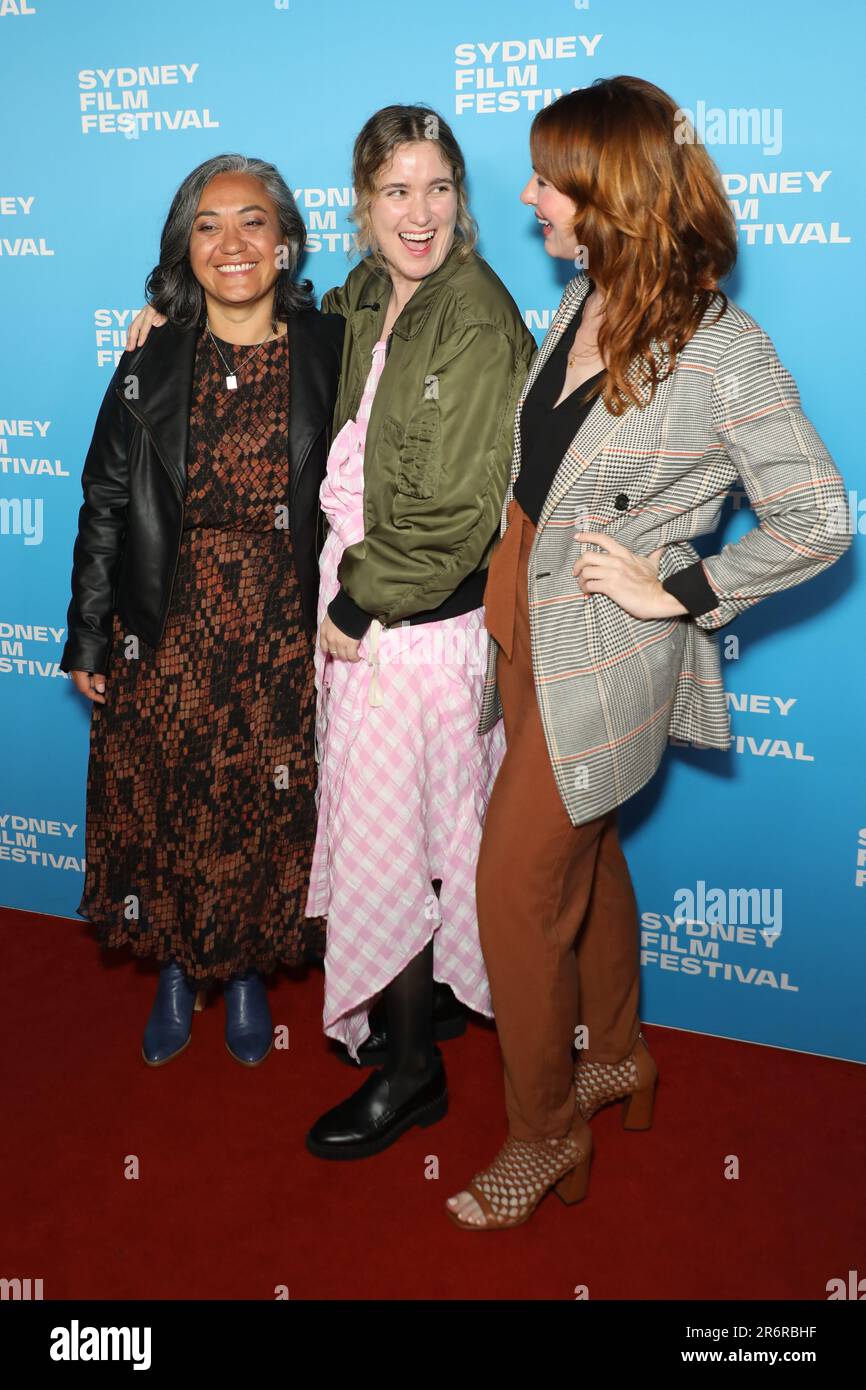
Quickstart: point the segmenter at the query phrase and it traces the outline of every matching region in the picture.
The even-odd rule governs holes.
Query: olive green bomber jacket
[[[374,617],[387,627],[440,607],[472,574],[485,570],[499,533],[499,518],[509,477],[516,403],[537,346],[510,294],[486,262],[473,251],[461,262],[458,237],[441,266],[422,280],[394,324],[367,426],[364,473],[364,539],[344,550],[338,572],[342,589],[328,609],[333,621],[351,636],[361,638]],[[391,289],[390,279],[369,260],[352,269],[343,286],[326,292],[321,305],[323,313],[339,313],[347,319],[340,386],[333,423],[333,436],[357,413],[371,363],[373,346],[380,338]]]

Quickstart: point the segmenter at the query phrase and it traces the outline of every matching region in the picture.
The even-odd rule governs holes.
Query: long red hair
[[[737,229],[717,168],[672,98],[655,85],[635,77],[621,76],[594,82],[591,86],[566,94],[536,114],[530,131],[530,146],[534,170],[575,203],[577,210],[574,229],[578,245],[586,248],[586,270],[605,296],[604,314],[597,343],[608,368],[600,390],[610,411],[618,416],[629,404],[646,405],[715,300],[722,314],[728,301],[717,285],[736,263]],[[650,347],[662,347],[661,365]]]

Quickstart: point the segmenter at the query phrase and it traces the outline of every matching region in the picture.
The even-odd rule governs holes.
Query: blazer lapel
[[[630,403],[620,415],[614,416],[608,410],[600,394],[595,400],[580,428],[568,448],[553,479],[549,492],[539,516],[538,530],[544,526],[558,504],[580,476],[595,460],[598,455],[626,420],[631,420],[635,405]],[[658,408],[666,398],[670,379],[664,377],[659,383],[651,404],[645,404],[642,409],[649,412]],[[637,389],[646,402],[649,395],[648,388],[641,389],[638,381],[639,363],[633,362],[627,374],[628,379]],[[654,341],[649,345],[658,369],[663,370],[666,355],[662,346]]]
[[[539,530],[543,527],[558,504],[580,475],[594,460],[599,452],[620,426],[628,412],[616,417],[608,411],[601,396],[598,396],[563,458],[556,473],[539,517]]]

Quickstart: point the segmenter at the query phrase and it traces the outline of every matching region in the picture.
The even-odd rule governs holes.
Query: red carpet
[[[322,975],[278,976],[271,997],[274,1021],[290,1028],[290,1045],[256,1069],[243,1069],[224,1051],[222,1000],[195,1017],[192,1042],[183,1055],[162,1069],[148,1069],[138,1053],[155,986],[154,967],[98,951],[86,924],[0,909],[4,987],[2,1054],[5,1078],[0,1277],[43,1278],[45,1298],[273,1299],[275,1286],[287,1285],[291,1299],[426,1298],[573,1299],[575,1286],[587,1285],[591,1299],[826,1299],[826,1280],[866,1266],[862,1188],[866,1142],[863,1070],[852,1064],[649,1026],[645,1031],[660,1071],[654,1127],[644,1134],[621,1131],[621,1106],[602,1111],[593,1121],[595,1154],[587,1201],[569,1210],[550,1195],[527,1225],[511,1232],[475,1234],[455,1230],[442,1212],[445,1198],[493,1157],[505,1134],[496,1033],[480,1024],[444,1048],[451,1092],[447,1120],[425,1131],[414,1129],[383,1155],[359,1163],[323,1163],[306,1154],[304,1132],[319,1113],[348,1094],[362,1076],[337,1062],[320,1032]],[[739,1155],[740,1180],[724,1179],[725,1157]],[[139,1180],[123,1176],[130,1154],[139,1160]],[[431,1155],[438,1159],[439,1179],[424,1177]]]

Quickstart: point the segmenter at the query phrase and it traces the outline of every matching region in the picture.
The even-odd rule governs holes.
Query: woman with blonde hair
[[[370,1038],[369,1009],[380,1001],[374,1052],[383,1063],[353,1095],[321,1116],[307,1136],[308,1149],[319,1158],[360,1158],[383,1149],[413,1124],[429,1125],[446,1114],[447,1090],[443,1062],[431,1034],[434,979],[472,1009],[490,1015],[489,994],[477,932],[474,879],[484,811],[503,750],[501,730],[477,734],[488,646],[481,602],[511,460],[514,409],[535,345],[510,294],[475,249],[476,229],[468,209],[463,155],[446,121],[426,106],[392,106],[371,115],[354,143],[353,168],[360,262],[342,287],[323,296],[323,311],[344,315],[347,327],[332,446],[320,500],[330,528],[322,553],[317,669],[320,794],[318,826],[307,912],[327,917],[325,1029],[359,1059]]]
[[[547,254],[579,265],[527,378],[517,410],[515,458],[485,596],[491,652],[481,729],[489,730],[503,713],[508,747],[488,808],[477,874],[479,927],[504,1063],[508,1138],[494,1161],[446,1204],[450,1218],[464,1230],[498,1230],[524,1222],[551,1188],[567,1203],[586,1194],[593,1145],[588,1120],[601,1106],[623,1099],[625,1128],[650,1126],[657,1070],[640,1028],[637,902],[617,835],[617,808],[653,777],[670,736],[725,750],[731,738],[715,632],[764,598],[820,574],[851,545],[837,518],[846,505],[845,483],[803,411],[795,385],[762,328],[719,289],[736,260],[736,229],[717,170],[671,97],[637,77],[617,77],[568,94],[537,114],[530,132],[533,174],[520,198],[534,209]],[[689,541],[716,530],[725,496],[739,475],[758,521],[739,541],[702,560]]]

